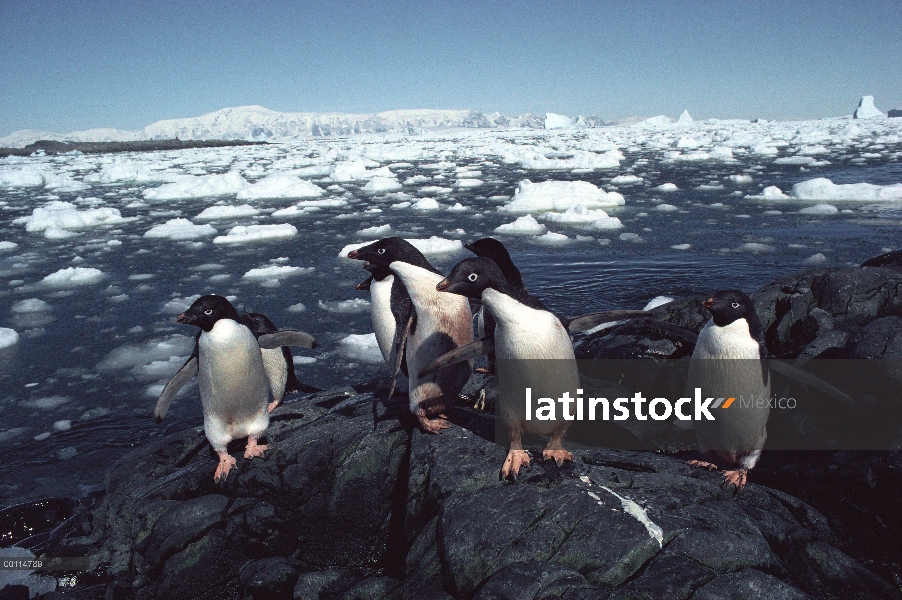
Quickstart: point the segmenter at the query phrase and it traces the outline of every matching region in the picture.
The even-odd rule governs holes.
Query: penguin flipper
[[[651,314],[647,311],[635,310],[611,310],[587,314],[569,318],[564,320],[568,330],[572,333],[579,333],[593,328],[604,323],[622,320],[649,316]]]
[[[490,353],[494,348],[493,341],[487,338],[483,338],[474,342],[459,347],[439,357],[420,371],[418,376],[421,378],[426,376],[443,368]]]
[[[198,371],[198,359],[196,355],[192,355],[179,370],[169,381],[164,388],[159,397],[154,412],[154,419],[156,423],[160,423],[163,419],[170,405],[174,398],[184,385],[194,377]]]
[[[274,333],[261,335],[257,339],[260,348],[267,349],[275,349],[284,346],[298,346],[312,349],[318,347],[316,340],[309,334],[296,330],[285,329]]]
[[[777,373],[791,378],[802,383],[813,387],[848,405],[852,405],[856,402],[845,393],[822,379],[808,372],[783,362],[775,360],[770,360],[769,366],[771,370]]]
[[[370,290],[371,285],[374,279],[374,276],[370,275],[367,279],[360,283],[356,285],[354,289],[360,291],[365,291]]]
[[[399,331],[396,337],[395,348],[396,348],[395,359],[391,375],[391,385],[388,396],[389,400],[392,396],[397,383],[397,377],[406,356],[406,343],[411,331],[415,328],[416,314],[414,313],[409,316],[404,331]]]

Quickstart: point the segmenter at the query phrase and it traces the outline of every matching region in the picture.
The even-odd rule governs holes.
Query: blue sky
[[[839,2],[659,2],[405,1],[355,2],[137,2],[0,0],[0,136],[25,128],[63,132],[98,127],[136,129],[161,119],[195,116],[224,107],[257,104],[279,111],[371,112],[403,108],[464,108],[512,115],[527,112],[596,115],[604,119],[665,114],[675,117],[686,107],[694,117],[794,119],[850,114],[862,94],[873,94],[879,109],[902,108],[902,6],[898,0]]]

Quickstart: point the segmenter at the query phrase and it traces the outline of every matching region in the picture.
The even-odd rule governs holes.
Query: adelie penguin
[[[377,342],[390,374],[397,360],[393,352],[397,326],[398,315],[408,315],[411,308],[410,300],[402,284],[395,285],[396,277],[387,266],[366,262],[363,267],[372,274],[365,280],[356,286],[355,290],[370,291],[371,318]],[[407,392],[409,384],[406,373],[406,365],[402,365],[402,373],[398,373],[396,387]]]
[[[568,423],[551,420],[526,419],[524,397],[520,396],[530,387],[534,399],[545,397],[557,398],[567,391],[575,398],[579,387],[579,375],[570,338],[561,321],[540,302],[523,289],[512,286],[496,263],[488,258],[467,258],[456,265],[448,277],[437,284],[436,290],[479,300],[496,323],[493,344],[497,360],[504,363],[504,368],[499,369],[499,378],[512,377],[512,381],[499,381],[499,390],[517,390],[517,398],[499,398],[500,416],[509,432],[510,448],[501,470],[501,478],[518,474],[521,466],[529,465],[530,457],[522,448],[521,438],[524,432],[540,435],[551,435],[551,440],[543,452],[544,459],[553,459],[560,465],[565,460],[572,460],[572,454],[563,448],[562,442]]]
[[[765,361],[767,354],[763,341],[763,332],[751,298],[739,290],[727,290],[716,293],[702,304],[713,315],[700,332],[690,361],[688,386],[690,391],[700,387],[703,397],[724,398],[770,398],[770,375]],[[693,421],[700,450],[732,467],[723,471],[724,485],[733,485],[737,492],[745,486],[749,472],[757,463],[767,438],[766,426],[770,410],[769,403],[745,404],[735,401],[727,409],[715,408],[715,421],[703,420]],[[690,465],[712,469],[718,466],[710,462],[690,461]]]
[[[214,481],[224,480],[237,461],[227,453],[226,445],[234,439],[248,438],[244,458],[249,459],[263,456],[267,446],[257,444],[258,439],[268,426],[271,385],[262,353],[264,349],[280,350],[283,345],[315,346],[315,340],[303,332],[283,331],[255,336],[231,303],[226,298],[215,295],[205,295],[195,301],[188,310],[177,317],[177,323],[198,326],[201,330],[197,337],[194,351],[185,364],[167,385],[157,403],[154,418],[159,422],[163,418],[176,392],[196,373],[198,377],[204,420],[205,435],[219,456],[219,464],[214,475]],[[287,388],[288,376],[283,379]]]
[[[413,245],[401,238],[394,237],[380,240],[350,252],[348,258],[363,260],[372,265],[388,268],[394,276],[389,297],[389,306],[394,322],[394,334],[390,357],[393,361],[392,374],[393,380],[403,365],[407,367],[409,406],[423,430],[434,433],[449,426],[443,412],[452,406],[472,372],[472,361],[461,362],[447,369],[423,376],[419,375],[420,370],[439,356],[473,341],[472,315],[467,299],[443,294],[436,290],[436,284],[444,278]],[[377,339],[381,336],[379,329],[391,327],[384,322],[380,323],[374,319]],[[383,309],[379,316],[387,321],[387,314]]]
[[[508,284],[514,289],[524,293],[528,293],[520,271],[513,262],[508,251],[500,241],[489,237],[465,244],[466,248],[478,256],[491,259],[500,269]],[[491,314],[480,308],[477,314],[477,323],[479,339],[494,340],[495,321]],[[487,353],[488,363],[486,371],[490,373],[494,373],[495,355],[493,351]]]

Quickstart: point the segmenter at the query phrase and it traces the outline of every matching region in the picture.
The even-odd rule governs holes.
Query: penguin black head
[[[432,269],[428,262],[419,250],[407,241],[399,237],[391,237],[382,239],[352,251],[348,253],[348,258],[368,261],[374,265],[387,267],[393,262],[397,261],[404,262]]]
[[[509,285],[501,270],[495,262],[488,258],[480,257],[465,259],[456,265],[448,276],[436,285],[437,290],[456,294],[475,299],[481,299],[483,291],[490,288],[503,292],[508,291]]]
[[[750,327],[758,322],[753,300],[747,295],[739,290],[726,290],[715,293],[711,298],[703,302],[703,306],[712,314],[714,324],[721,327],[726,326],[741,318],[745,318]]]
[[[241,319],[236,309],[226,298],[216,295],[206,295],[197,299],[188,310],[176,317],[178,323],[197,326],[207,332],[211,331],[218,320],[225,318],[241,323]]]
[[[491,237],[486,237],[464,245],[466,248],[478,256],[488,258],[494,261],[499,267],[507,280],[514,288],[521,289],[526,289],[520,272],[514,264],[508,251],[501,242]]]

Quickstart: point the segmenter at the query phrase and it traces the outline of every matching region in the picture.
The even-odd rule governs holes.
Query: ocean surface
[[[891,186],[902,183],[902,128],[866,129],[842,137],[847,123],[834,120],[743,131],[750,140],[738,143],[737,125],[700,124],[690,129],[628,133],[448,133],[440,136],[366,137],[258,147],[108,155],[73,155],[0,161],[0,326],[18,332],[18,342],[0,350],[0,507],[44,497],[82,497],[103,487],[104,470],[119,457],[155,437],[202,424],[196,383],[183,390],[160,426],[151,417],[157,394],[191,351],[195,329],[174,322],[199,294],[216,293],[232,297],[237,307],[266,314],[280,327],[301,329],[314,335],[322,346],[314,351],[295,349],[297,375],[304,382],[322,388],[343,386],[386,374],[372,340],[350,337],[372,333],[366,293],[353,290],[368,275],[358,263],[338,256],[346,245],[368,241],[364,229],[389,225],[390,236],[468,241],[491,235],[505,241],[530,290],[562,317],[611,308],[641,308],[654,297],[709,293],[730,287],[752,292],[776,278],[815,267],[848,266],[899,246],[902,239],[902,195],[895,199]],[[599,230],[592,221],[572,226],[542,218],[547,209],[532,213],[539,223],[568,238],[494,234],[494,229],[523,215],[502,211],[524,181],[581,181],[624,195],[625,205],[601,207],[623,227]],[[764,198],[762,189],[775,185],[788,195],[794,184],[822,177],[837,185],[867,183],[888,188],[889,200]],[[274,174],[295,175],[323,189],[320,205],[294,197],[241,200],[241,189]],[[287,223],[297,228],[292,236],[241,243],[213,242],[235,227]],[[623,153],[615,167],[586,169],[566,162],[592,144]],[[187,238],[144,236],[148,231],[173,219],[185,219],[217,230]],[[197,215],[211,206],[249,206],[257,213],[202,221]],[[427,255],[443,273],[469,253],[460,250]],[[534,148],[545,161],[512,160],[500,146]],[[240,173],[244,183],[216,188],[204,177]],[[255,278],[249,271],[280,266],[300,268],[278,277]],[[341,179],[334,165],[355,163],[356,178]],[[168,185],[182,185],[167,199],[147,192]],[[701,153],[719,144],[731,148],[733,154]],[[398,185],[374,185],[371,170]],[[617,185],[612,178],[633,174],[639,181]],[[752,152],[753,145],[772,143],[773,152]],[[820,204],[833,206],[806,214],[797,211]],[[814,157],[787,165],[784,157]],[[35,211],[51,205],[57,217]],[[191,192],[185,181],[197,181],[200,191]],[[663,183],[675,184],[677,191],[658,190]],[[299,205],[294,214],[274,212]],[[547,167],[556,158],[562,168]]]

